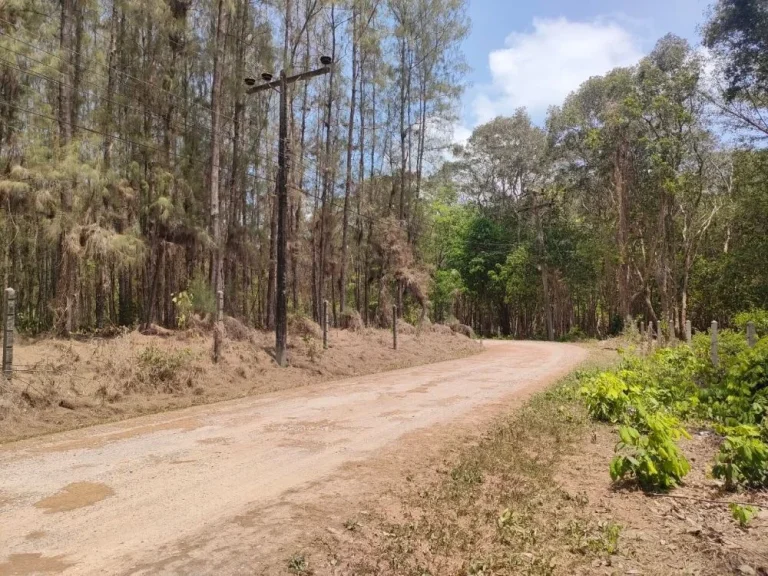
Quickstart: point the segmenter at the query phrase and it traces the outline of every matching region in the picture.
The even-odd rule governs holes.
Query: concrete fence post
[[[398,322],[397,313],[397,306],[393,304],[392,308],[393,342],[393,346],[394,350],[398,350],[398,337],[397,320]]]
[[[3,317],[3,341],[2,364],[2,372],[5,378],[10,380],[12,376],[14,335],[15,325],[16,297],[16,292],[11,288],[5,289],[5,305]]]
[[[661,323],[657,321],[654,326],[654,329],[656,341],[656,348],[660,348],[663,347],[663,337],[661,329]]]
[[[757,342],[757,338],[755,326],[754,322],[749,322],[747,325],[747,336],[748,344],[750,348],[754,348]]]
[[[713,366],[718,367],[719,365],[718,342],[718,325],[717,321],[713,321],[711,325],[711,349],[710,353]]]
[[[323,300],[322,321],[323,343],[323,349],[326,350],[328,349],[328,300]]]
[[[217,311],[216,322],[224,322],[224,291],[217,291]]]
[[[216,295],[216,312],[214,330],[214,344],[213,357],[214,363],[218,363],[221,357],[221,351],[224,334],[223,324],[224,316],[224,295],[223,291],[218,291]]]
[[[686,342],[690,345],[692,342],[692,322],[689,320],[687,320],[685,326],[685,338]]]

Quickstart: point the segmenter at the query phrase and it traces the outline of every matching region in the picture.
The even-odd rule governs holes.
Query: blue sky
[[[695,45],[699,43],[697,28],[704,20],[704,13],[712,0],[470,0],[469,11],[473,30],[464,43],[464,51],[472,70],[463,100],[460,126],[456,126],[454,138],[463,142],[472,128],[497,116],[510,113],[520,106],[526,106],[535,121],[541,122],[549,105],[561,103],[564,97],[591,76],[604,73],[615,67],[633,64],[650,51],[659,38],[670,32],[686,38]]]

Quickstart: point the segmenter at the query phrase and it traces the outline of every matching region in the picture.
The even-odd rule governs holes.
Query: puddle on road
[[[10,555],[7,561],[0,563],[0,576],[13,575],[25,576],[34,574],[49,573],[60,573],[74,564],[69,562],[64,561],[65,556],[45,557],[41,554],[37,553],[30,553],[26,554],[14,554]]]
[[[70,484],[55,495],[48,497],[36,503],[35,507],[43,509],[48,513],[66,512],[92,505],[113,495],[114,491],[109,486],[99,483],[82,482]]]

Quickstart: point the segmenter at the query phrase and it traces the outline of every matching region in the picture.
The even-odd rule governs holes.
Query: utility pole
[[[276,88],[280,92],[279,125],[278,172],[276,187],[278,206],[277,231],[276,300],[275,310],[276,360],[279,366],[286,366],[287,336],[287,263],[286,258],[287,250],[288,174],[289,170],[288,135],[288,86],[299,81],[305,81],[331,72],[333,62],[331,58],[321,57],[322,68],[287,77],[285,70],[280,71],[279,79],[274,80],[271,74],[262,74],[263,84],[256,86],[254,78],[246,78],[247,94],[252,94]]]

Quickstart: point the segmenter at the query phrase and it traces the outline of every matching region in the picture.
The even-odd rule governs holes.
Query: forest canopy
[[[18,292],[19,327],[26,332],[87,333],[113,326],[178,325],[180,293],[200,316],[213,313],[215,291],[223,290],[226,313],[262,329],[274,327],[276,290],[278,97],[273,91],[247,95],[244,79],[312,70],[322,54],[335,62],[330,74],[292,85],[288,94],[288,312],[320,319],[323,300],[329,300],[334,322],[355,309],[369,326],[390,323],[392,304],[407,321],[462,322],[483,335],[560,339],[615,334],[630,317],[657,322],[668,335],[681,335],[688,319],[702,329],[714,318],[727,325],[740,310],[768,306],[765,260],[768,222],[768,114],[767,10],[763,1],[719,0],[702,27],[704,51],[673,35],[665,36],[638,64],[589,79],[537,124],[524,109],[477,127],[465,144],[448,150],[467,69],[460,47],[470,28],[464,0],[279,0],[11,0],[0,5],[0,274]]]

